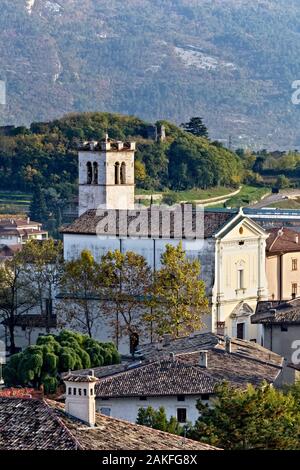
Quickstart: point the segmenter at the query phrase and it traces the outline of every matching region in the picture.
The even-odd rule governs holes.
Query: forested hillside
[[[45,123],[33,123],[29,128],[21,127],[3,129],[0,138],[0,190],[20,191],[33,194],[34,216],[43,222],[54,216],[56,226],[60,224],[61,210],[77,193],[78,155],[78,146],[81,140],[90,139],[100,140],[108,132],[111,138],[120,140],[131,139],[137,141],[136,164],[136,183],[138,188],[155,191],[213,187],[219,185],[237,188],[243,177],[243,164],[238,155],[205,138],[195,136],[165,121],[156,124],[164,124],[166,129],[166,139],[162,142],[149,137],[149,123],[134,117],[103,113],[82,113],[68,115],[61,119]]]
[[[1,0],[0,31],[0,78],[7,83],[7,107],[0,106],[0,125],[23,124],[52,119],[73,111],[107,111],[138,115],[147,120],[167,119],[179,124],[193,116],[203,116],[213,139],[227,139],[231,135],[234,148],[247,145],[253,148],[276,147],[295,148],[300,145],[300,107],[292,104],[292,82],[300,78],[300,2],[295,0],[187,0]]]

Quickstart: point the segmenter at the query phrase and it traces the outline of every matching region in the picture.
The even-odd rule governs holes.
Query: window
[[[88,390],[84,389],[84,396],[87,396],[87,391]]]
[[[178,395],[177,397],[177,401],[181,401],[181,402],[185,401],[185,396],[183,395]]]
[[[73,388],[73,395],[76,395],[77,391],[77,389],[75,388]]]
[[[116,162],[115,165],[115,184],[119,185],[120,183],[120,166],[119,162]]]
[[[68,389],[68,394],[71,395],[72,394],[72,390],[70,386]]]
[[[238,269],[238,289],[244,289],[244,270],[242,269]]]
[[[293,271],[297,271],[297,259],[292,259],[292,269]]]
[[[126,165],[124,161],[121,165],[121,184],[126,184]]]
[[[292,296],[294,299],[297,295],[297,283],[293,283],[292,286]]]
[[[79,396],[81,396],[82,392],[81,388],[78,389]]]
[[[107,407],[101,407],[100,409],[100,413],[106,416],[111,416],[111,408]]]
[[[185,423],[186,421],[187,416],[187,412],[186,408],[178,408],[177,411],[177,419],[179,423]]]
[[[88,162],[87,165],[87,184],[92,184],[93,177],[93,173],[92,166],[91,162]]]
[[[206,401],[208,401],[210,397],[209,398],[209,394],[201,394],[201,400]]]
[[[98,184],[98,164],[99,163],[95,162],[93,164],[93,184]]]
[[[93,393],[93,389],[90,389],[90,394],[92,397]]]
[[[237,326],[237,338],[240,339],[244,339],[245,335],[245,323],[238,323]]]

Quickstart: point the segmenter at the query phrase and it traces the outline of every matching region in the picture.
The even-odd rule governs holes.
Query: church
[[[188,257],[200,259],[201,265],[201,278],[205,280],[210,306],[210,313],[206,320],[207,330],[218,333],[262,343],[262,335],[261,326],[251,324],[250,318],[255,311],[257,302],[268,298],[267,284],[265,270],[265,257],[267,233],[254,221],[244,215],[243,211],[215,210],[204,210],[200,207],[189,211],[183,204],[169,209],[154,205],[148,208],[135,205],[135,190],[134,163],[136,146],[135,142],[123,142],[112,140],[107,134],[102,141],[84,142],[79,149],[79,217],[70,225],[62,230],[63,235],[65,260],[76,259],[84,249],[90,250],[98,262],[108,250],[133,251],[143,256],[147,261],[153,270],[159,268],[161,255],[165,251],[166,243],[176,245],[181,241]],[[101,327],[95,335],[99,340],[110,340],[110,334],[107,328]],[[120,352],[128,352],[128,339],[120,341]]]

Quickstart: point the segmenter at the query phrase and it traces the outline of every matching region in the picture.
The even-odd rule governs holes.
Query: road
[[[266,197],[262,200],[255,204],[249,206],[249,207],[259,209],[269,206],[271,204],[278,202],[287,198],[288,197],[295,196],[293,197],[299,196],[300,198],[300,188],[298,189],[291,189],[281,190],[279,194],[272,194]]]

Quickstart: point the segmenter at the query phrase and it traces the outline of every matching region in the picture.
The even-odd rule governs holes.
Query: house
[[[21,350],[31,345],[35,344],[40,335],[53,334],[58,334],[63,327],[63,325],[58,325],[57,316],[53,314],[43,315],[36,313],[25,313],[16,317],[14,324],[14,330],[15,340],[18,350]],[[5,319],[0,325],[0,340],[2,337],[5,341],[7,349],[9,349],[9,338],[8,323]]]
[[[31,221],[30,218],[4,217],[0,217],[0,245],[9,246],[14,245],[21,245],[26,242],[30,240],[43,240],[48,238],[48,232],[42,229],[42,224],[40,223]]]
[[[77,417],[75,408],[73,416],[66,412],[63,405],[57,402],[49,400],[39,400],[30,398],[0,397],[0,450],[66,450],[123,450],[219,450],[214,447],[184,438],[142,426],[136,425],[95,413],[93,426]],[[88,401],[93,401],[94,397],[90,396]],[[83,381],[80,386],[85,386]],[[82,400],[86,401],[82,394]]]
[[[282,374],[280,378],[280,383],[293,383],[300,379],[300,373],[299,369],[300,359],[300,297],[292,300],[283,300],[259,302],[255,314],[251,317],[251,321],[255,324],[261,324],[263,327],[264,346],[270,350],[284,357],[284,366]]]
[[[218,385],[225,381],[235,387],[245,387],[249,384],[256,386],[265,381],[269,383],[276,383],[281,373],[283,360],[280,356],[271,352],[257,344],[242,340],[225,338],[211,333],[206,333],[173,340],[168,338],[162,343],[150,344],[141,349],[133,361],[125,360],[122,364],[97,368],[93,371],[99,382],[95,383],[96,409],[103,414],[130,421],[135,423],[139,408],[145,408],[151,406],[156,409],[161,406],[165,408],[167,417],[175,416],[180,423],[195,422],[198,417],[196,406],[198,399],[210,406]],[[88,371],[76,371],[75,374],[84,375]]]
[[[5,245],[1,244],[0,247],[0,263],[8,259],[10,259],[23,248],[21,244],[11,245]]]
[[[300,235],[298,232],[285,227],[268,230],[269,235],[266,246],[266,271],[270,300],[286,300],[294,298],[299,294],[300,284]]]
[[[77,258],[84,249],[90,250],[98,262],[108,250],[133,251],[145,257],[152,269],[159,269],[161,256],[167,244],[177,245],[181,241],[188,257],[200,260],[202,268],[201,276],[206,283],[208,296],[210,303],[210,314],[206,320],[207,330],[260,342],[261,338],[260,328],[251,324],[250,319],[255,310],[257,302],[268,298],[265,270],[265,250],[267,234],[258,224],[244,215],[243,211],[210,210],[203,212],[201,208],[192,209],[189,205],[178,206],[171,208],[152,206],[148,209],[134,206],[134,164],[135,144],[112,141],[107,135],[102,142],[86,142],[79,148],[79,217],[70,225],[62,229],[64,244],[64,259],[69,260]],[[99,340],[106,340],[119,334],[103,323],[95,334]],[[122,352],[128,351],[129,339],[117,340]]]

